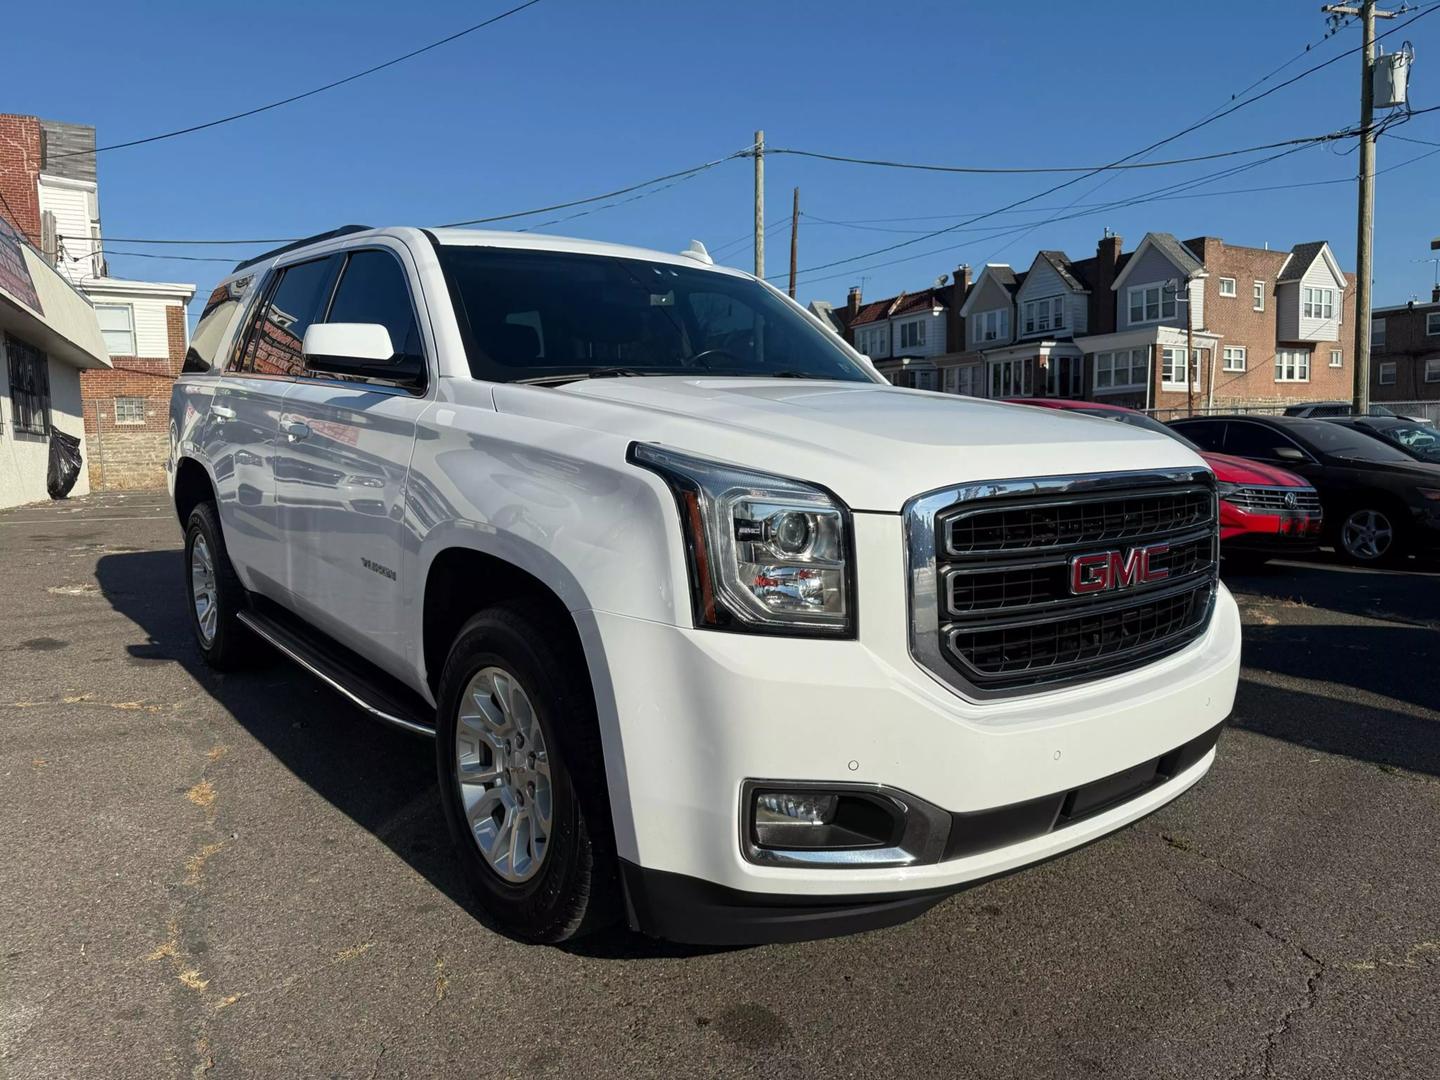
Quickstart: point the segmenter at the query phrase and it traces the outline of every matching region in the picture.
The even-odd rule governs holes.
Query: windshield
[[[1338,423],[1330,423],[1320,420],[1293,420],[1283,430],[1293,433],[1319,451],[1337,457],[1383,463],[1402,463],[1410,460],[1408,455],[1382,441]]]
[[[1202,449],[1173,429],[1153,418],[1142,413],[1105,409],[1081,409],[1076,411],[1089,415],[1111,420],[1167,436],[1198,452]]]
[[[1440,463],[1440,437],[1434,429],[1412,424],[1397,423],[1369,429],[1376,432],[1387,441],[1397,444],[1421,460]]]
[[[696,375],[805,378],[873,382],[879,377],[778,295],[751,279],[697,268],[598,255],[447,245],[438,247],[474,377],[491,381],[554,381],[591,376],[646,375]]]

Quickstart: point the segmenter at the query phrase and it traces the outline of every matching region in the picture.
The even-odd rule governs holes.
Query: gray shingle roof
[[[1171,233],[1152,232],[1147,234],[1153,245],[1158,249],[1174,264],[1188,275],[1203,271],[1203,265],[1186,246]]]
[[[1277,278],[1277,283],[1285,283],[1300,280],[1319,256],[1325,245],[1325,241],[1301,243],[1292,248],[1291,254],[1282,274]]]

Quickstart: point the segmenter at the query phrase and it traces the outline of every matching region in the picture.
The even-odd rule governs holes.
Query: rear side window
[[[276,282],[251,331],[237,370],[248,373],[287,376],[303,374],[304,365],[301,346],[306,329],[319,318],[329,297],[339,259],[333,256],[293,265],[279,270]]]
[[[1197,421],[1172,425],[1179,432],[1186,438],[1204,450],[1218,453],[1221,449],[1225,431],[1223,422],[1211,421]]]
[[[1295,447],[1293,441],[1286,436],[1263,425],[1246,422],[1229,422],[1225,438],[1225,452],[1246,458],[1272,460],[1281,460],[1275,450],[1279,447]]]
[[[423,357],[415,314],[403,266],[392,254],[378,250],[361,250],[349,255],[325,321],[329,323],[377,323],[387,328],[395,354],[396,377],[412,376],[424,373]]]

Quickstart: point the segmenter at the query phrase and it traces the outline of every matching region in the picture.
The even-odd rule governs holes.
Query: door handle
[[[295,442],[302,440],[309,437],[311,433],[311,428],[305,423],[298,421],[289,421],[282,426],[288,441]]]
[[[228,420],[234,419],[236,414],[233,408],[224,405],[212,404],[210,410],[212,414],[221,419]]]

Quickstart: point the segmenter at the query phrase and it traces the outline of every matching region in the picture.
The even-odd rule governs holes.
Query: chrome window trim
[[[1124,673],[1127,667],[1089,680],[1083,675],[1066,677],[1030,686],[1002,689],[981,688],[965,678],[941,651],[935,519],[941,512],[959,503],[1009,496],[1103,495],[1114,490],[1151,486],[1201,485],[1213,491],[1217,544],[1219,515],[1213,472],[1203,467],[1193,467],[979,481],[930,491],[909,499],[902,509],[905,550],[910,655],[920,668],[947,688],[977,702],[1006,699],[1054,691],[1081,682],[1101,682]],[[1215,587],[1212,583],[1210,603],[1200,625],[1208,625],[1214,609]],[[1218,583],[1218,556],[1210,576]]]

